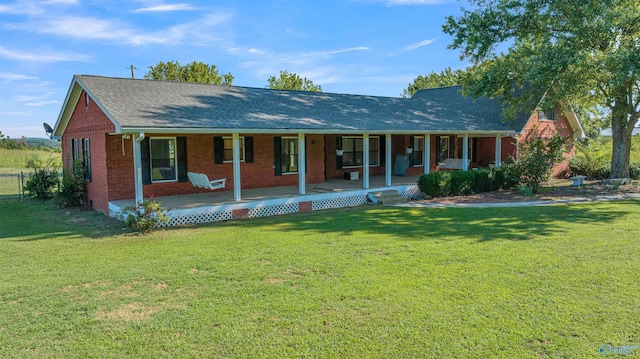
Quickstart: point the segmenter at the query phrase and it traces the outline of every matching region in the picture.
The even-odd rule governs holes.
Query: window
[[[88,180],[91,180],[91,169],[90,148],[90,138],[86,138],[82,140],[83,142],[82,154],[83,160],[84,178]]]
[[[343,149],[342,164],[343,167],[363,167],[363,153],[364,149],[362,137],[342,137],[342,151]],[[380,150],[379,145],[379,137],[369,137],[369,166],[379,166],[379,154]]]
[[[413,166],[422,166],[424,165],[423,161],[424,153],[424,147],[425,141],[424,137],[413,137],[412,146],[413,150],[411,156],[412,154],[412,162]]]
[[[281,142],[281,169],[282,173],[298,173],[298,138],[292,138],[282,137]]]
[[[151,178],[152,182],[156,182],[177,181],[177,175],[176,146],[176,142],[175,138],[149,138],[149,147],[151,167]]]
[[[551,121],[556,121],[557,117],[557,108],[553,107],[555,108],[548,108],[544,110],[539,110],[538,113],[538,120],[540,121],[544,120]]]
[[[232,137],[223,137],[223,162],[233,162],[233,142]],[[239,137],[240,157],[240,161],[244,163],[245,157],[245,152],[244,137]]]
[[[475,137],[469,137],[468,140],[468,158],[471,162],[472,163],[476,163],[477,161],[476,155],[477,153],[477,138]],[[462,153],[463,145],[463,138],[458,138],[458,158],[462,159],[463,155],[463,151]]]
[[[444,162],[448,158],[452,158],[453,153],[453,142],[449,136],[439,136],[436,138],[437,146],[437,158],[438,162]]]

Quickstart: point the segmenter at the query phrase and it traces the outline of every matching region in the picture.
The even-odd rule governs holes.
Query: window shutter
[[[305,166],[305,174],[309,173],[308,172],[308,160],[307,162],[308,156],[308,147],[307,143],[308,143],[306,136],[305,137],[305,156],[304,160]]]
[[[386,164],[386,135],[379,137],[379,162],[380,166],[384,167]]]
[[[187,169],[187,137],[177,137],[176,142],[177,140],[177,168],[178,182],[188,182]]]
[[[454,136],[450,136],[449,139],[449,156],[453,156],[455,147],[455,141],[456,137]]]
[[[274,162],[275,176],[281,176],[282,174],[282,168],[281,147],[281,137],[275,135],[274,140]]]
[[[150,147],[149,138],[145,137],[140,144],[141,157],[142,175],[142,180],[143,184],[151,184],[151,176],[150,153]]]
[[[472,161],[473,163],[477,163],[477,138],[473,137],[475,138],[471,138],[472,142]]]
[[[253,138],[254,137],[244,137],[245,160],[245,163],[253,163],[254,161],[253,139]]]
[[[214,137],[214,163],[217,164],[222,164],[223,162],[223,157],[224,147],[223,138],[218,136]]]
[[[336,156],[336,161],[337,169],[342,169],[343,165],[343,160],[342,156]],[[341,136],[337,136],[336,139],[336,150],[342,150],[342,138]]]
[[[440,159],[441,153],[441,136],[436,136],[435,140],[436,158],[436,164],[440,162],[441,162],[441,157]]]
[[[409,154],[409,164],[410,166],[414,166],[415,164],[415,152],[416,152],[414,147],[415,141],[415,136],[410,136],[409,141],[409,148],[413,149],[412,153]]]

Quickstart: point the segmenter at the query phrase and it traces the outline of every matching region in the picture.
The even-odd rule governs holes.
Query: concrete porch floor
[[[166,208],[175,209],[203,207],[217,205],[240,203],[246,203],[264,200],[288,197],[294,197],[299,196],[297,184],[294,186],[286,186],[251,189],[243,189],[241,193],[242,198],[241,202],[235,202],[233,199],[233,191],[214,191],[190,194],[170,196],[154,197]],[[329,193],[336,192],[336,193],[360,190],[364,189],[362,178],[352,181],[340,179],[331,179],[322,183],[306,184],[306,195]],[[392,176],[392,186],[411,185],[416,185],[418,180],[419,176]],[[380,176],[371,176],[369,182],[369,190],[374,190],[385,189],[385,175]],[[112,201],[111,203],[121,208],[125,206],[131,206],[135,204],[135,199],[122,200]]]

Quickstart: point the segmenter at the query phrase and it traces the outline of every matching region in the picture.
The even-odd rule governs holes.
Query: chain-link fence
[[[27,178],[29,178],[30,174],[29,172],[19,171],[13,171],[4,169],[0,169],[0,199],[9,199],[24,198],[24,184]]]

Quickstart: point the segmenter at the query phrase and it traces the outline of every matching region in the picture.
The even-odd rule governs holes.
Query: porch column
[[[468,142],[468,134],[464,134],[463,141],[462,162],[463,160],[462,166],[462,170],[468,170],[468,164],[469,166],[468,159]]]
[[[238,202],[241,201],[241,194],[240,161],[240,142],[239,133],[232,133],[233,153],[233,172],[234,194],[234,201]]]
[[[134,169],[134,178],[135,198],[136,204],[143,203],[144,201],[143,189],[142,172],[142,167],[141,148],[140,144],[145,137],[145,133],[140,133],[132,135],[133,141]]]
[[[392,139],[391,134],[387,133],[385,136],[385,154],[384,152],[385,160],[385,186],[390,187],[392,184],[392,176],[391,178],[392,172]]]
[[[425,134],[424,148],[423,151],[424,156],[423,160],[424,168],[424,173],[429,175],[430,171],[430,156],[431,158],[430,151],[430,134]]]
[[[305,160],[306,156],[305,145],[305,137],[304,133],[298,133],[298,165],[299,187],[299,194],[303,196],[306,192],[306,166]]]
[[[363,188],[368,190],[369,186],[369,135],[368,133],[363,135]]]
[[[501,163],[501,137],[499,133],[497,136],[496,134],[495,153],[495,159],[494,164],[495,162],[495,167],[500,167]]]

